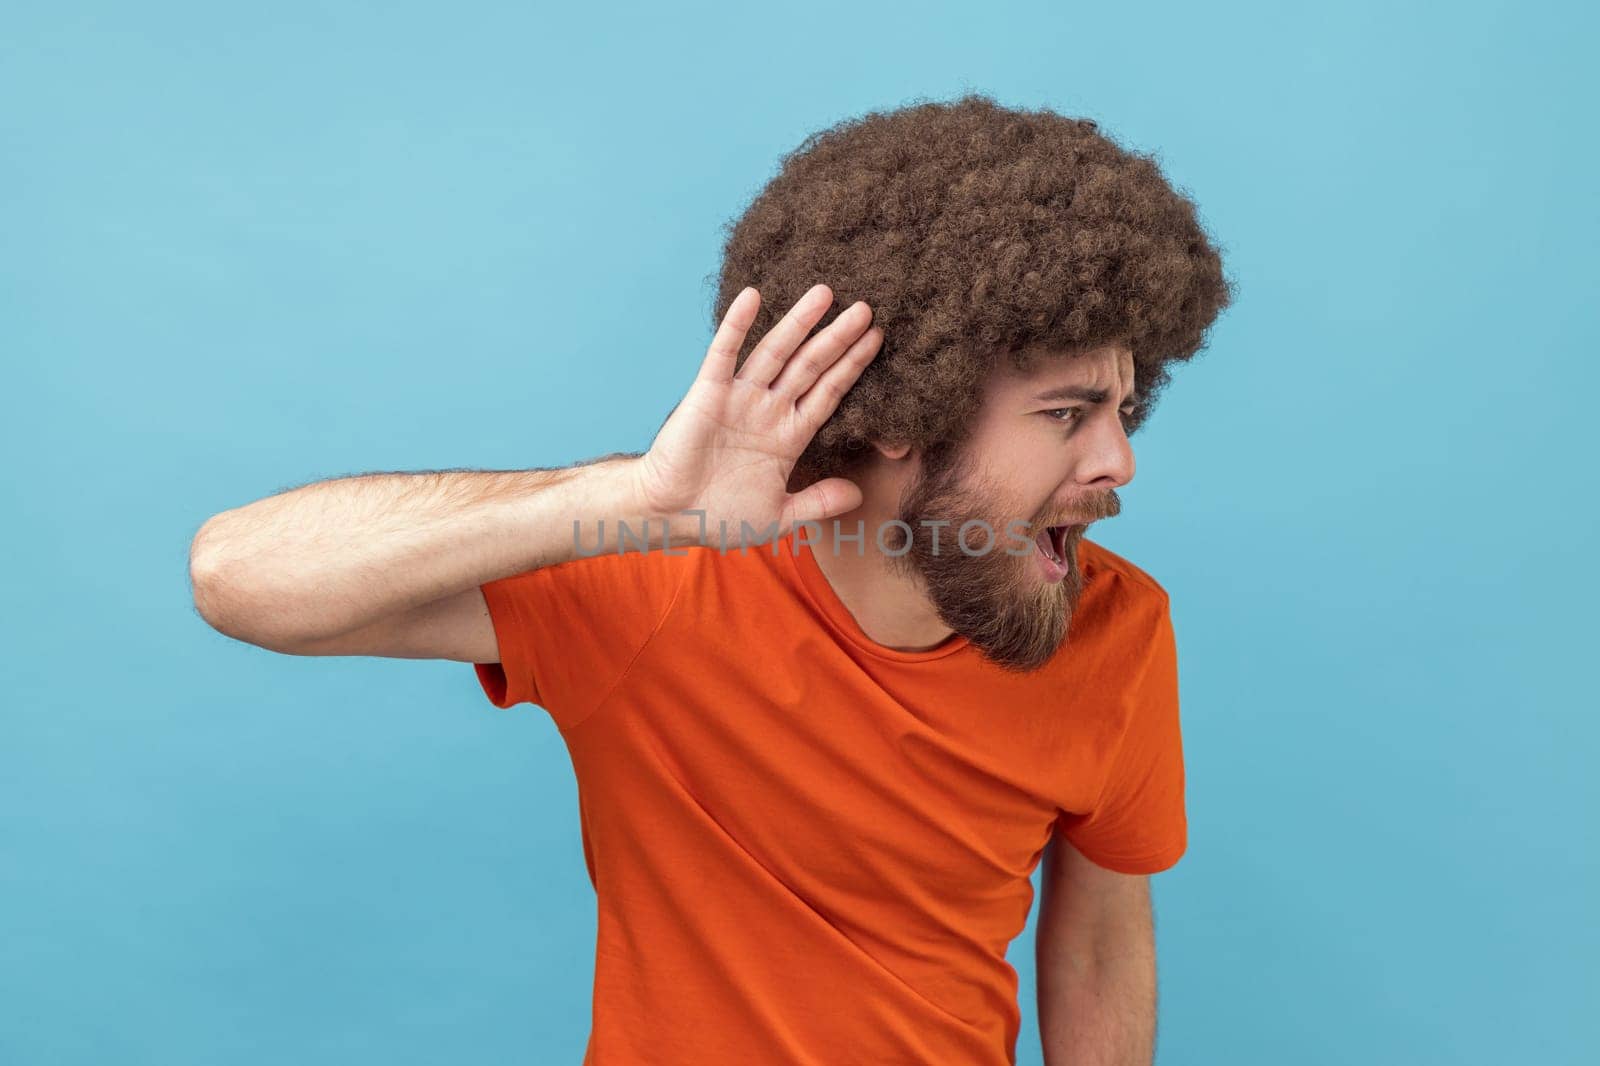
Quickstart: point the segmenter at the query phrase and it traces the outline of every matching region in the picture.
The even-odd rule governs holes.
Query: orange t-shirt
[[[474,665],[486,695],[499,708],[532,701],[548,710],[562,734],[576,772],[584,856],[599,906],[591,1027],[585,1063],[601,1066],[892,1063],[981,1065],[1013,1062],[1020,1021],[1017,975],[1005,957],[1033,904],[1031,877],[1054,830],[1094,861],[1117,872],[1151,873],[1176,864],[1187,843],[1174,638],[1165,590],[1131,563],[1086,539],[1078,551],[1086,585],[1062,649],[1038,672],[1017,675],[990,664],[959,634],[921,653],[881,647],[860,629],[819,568],[804,536],[757,547],[604,552],[483,584],[502,663]]]

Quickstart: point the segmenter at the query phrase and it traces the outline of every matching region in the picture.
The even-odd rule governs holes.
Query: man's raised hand
[[[717,330],[695,380],[636,467],[640,496],[652,513],[674,517],[686,511],[703,511],[706,530],[715,530],[722,521],[731,535],[740,535],[743,522],[763,533],[776,522],[779,537],[803,522],[835,517],[860,505],[861,489],[847,478],[829,477],[790,495],[787,481],[800,455],[881,346],[882,330],[869,327],[873,313],[861,300],[841,312],[824,330],[800,344],[833,303],[833,293],[820,283],[809,290],[761,340],[736,373],[737,355],[756,316],[761,297],[755,288],[746,288],[734,299]]]

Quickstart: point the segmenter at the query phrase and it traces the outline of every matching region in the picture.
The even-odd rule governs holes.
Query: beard
[[[939,618],[1000,668],[1025,673],[1045,666],[1065,640],[1084,585],[1076,551],[1090,520],[1119,514],[1121,504],[1113,490],[1099,490],[1080,498],[1068,514],[1046,511],[1027,519],[997,488],[972,478],[970,469],[961,457],[932,454],[901,502],[898,518],[912,529],[908,548],[903,528],[891,562],[920,581]],[[1066,574],[1058,581],[1048,581],[1040,571],[1035,548],[1022,555],[1008,524],[1019,519],[1030,523],[1022,533],[1033,535],[1048,526],[1073,521],[1062,539]],[[980,520],[988,527],[973,526],[963,548],[959,535],[964,522]],[[936,527],[926,522],[948,522]]]

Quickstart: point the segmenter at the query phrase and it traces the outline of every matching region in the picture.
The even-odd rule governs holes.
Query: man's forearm
[[[606,543],[615,549],[617,522],[626,520],[637,538],[650,522],[650,547],[659,547],[663,516],[646,513],[633,473],[636,456],[617,454],[587,464],[554,470],[381,473],[334,479],[310,484],[219,513],[206,522],[193,540],[190,559],[197,605],[210,624],[237,637],[270,646],[339,635],[394,612],[409,609],[498,578],[571,559],[576,555],[573,521],[580,521],[584,552],[594,552],[599,520],[604,518]]]
[[[1153,1060],[1156,1010],[1156,971],[1154,953],[1143,949],[1098,958],[1090,951],[1048,944],[1039,954],[1037,972],[1038,1010],[1044,1066],[1150,1066]]]

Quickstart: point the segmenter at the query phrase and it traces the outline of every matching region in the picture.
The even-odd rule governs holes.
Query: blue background
[[[972,90],[1094,118],[1127,146],[1152,153],[1199,204],[1240,294],[1136,441],[1140,473],[1098,539],[1153,573],[1172,592],[1182,665],[1191,851],[1154,883],[1161,964],[1161,1064],[1596,1062],[1596,701],[1593,695],[1595,303],[1593,6],[1355,2],[1311,8],[1273,3],[705,6],[576,9],[502,4],[12,5],[0,41],[0,294],[8,593],[0,750],[0,1060],[7,1064],[578,1062],[587,1031],[594,929],[570,768],[558,732],[539,708],[492,709],[465,663],[279,657],[213,633],[193,611],[185,570],[189,539],[208,515],[311,480],[364,471],[550,466],[646,445],[705,351],[720,233],[806,133],[865,111]],[[1010,952],[1022,981],[1021,1062],[1039,1063],[1030,926]]]

